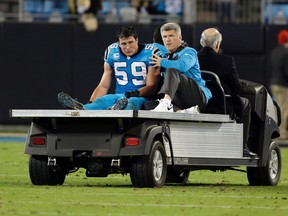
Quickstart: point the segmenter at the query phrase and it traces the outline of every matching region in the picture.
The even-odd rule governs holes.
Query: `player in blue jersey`
[[[118,42],[112,44],[106,49],[104,59],[104,72],[100,82],[93,92],[90,98],[90,102],[84,105],[70,97],[70,96],[64,93],[58,94],[58,100],[65,108],[76,109],[96,110],[111,109],[118,109],[137,110],[141,108],[144,102],[156,95],[157,87],[159,82],[160,68],[149,64],[150,58],[155,51],[156,53],[158,49],[152,44],[142,45],[138,44],[138,37],[134,28],[130,26],[121,27],[116,34]],[[113,76],[115,77],[116,83],[116,89],[115,94],[107,94],[112,82]]]
[[[169,53],[168,59],[155,55],[151,58],[151,63],[156,67],[163,67],[166,69],[164,77],[164,82],[158,94],[162,98],[159,102],[158,106],[151,111],[158,111],[173,112],[173,104],[179,109],[186,109],[197,105],[202,112],[212,95],[209,89],[205,85],[205,80],[202,79],[196,50],[188,46],[182,41],[181,28],[177,23],[166,23],[160,29],[162,38],[165,46]]]
[[[159,26],[154,29],[153,38],[153,44],[158,48],[161,53],[161,57],[165,57],[167,56],[169,52],[168,51],[164,45],[161,34],[160,30],[161,28],[161,26]]]

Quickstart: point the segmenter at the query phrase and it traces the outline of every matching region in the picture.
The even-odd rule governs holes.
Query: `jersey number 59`
[[[145,82],[147,74],[147,70],[146,66],[144,62],[132,62],[129,68],[129,64],[127,67],[127,62],[115,62],[114,65],[115,76],[117,81],[119,85],[123,85],[123,86],[128,84],[129,80],[131,80],[133,85],[138,86],[145,85]]]

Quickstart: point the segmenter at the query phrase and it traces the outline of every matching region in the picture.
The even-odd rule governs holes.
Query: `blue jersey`
[[[119,43],[113,43],[106,49],[105,54],[104,61],[108,63],[113,70],[116,81],[116,93],[124,93],[130,91],[137,90],[142,87],[146,85],[146,79],[148,71],[148,67],[151,66],[149,62],[151,61],[150,58],[157,48],[153,44],[139,45],[139,49],[138,53],[134,54],[135,55],[129,57],[123,54],[120,49]]]
[[[157,52],[154,53],[156,54],[162,58],[168,58],[169,52],[164,45],[157,43],[153,43],[155,47],[156,47],[160,50],[157,50]],[[165,68],[161,67],[160,70],[161,76],[164,77],[166,70]]]
[[[159,52],[156,53],[157,55],[163,58],[166,58],[168,56],[169,52],[164,45],[157,43],[153,43],[153,45],[159,49]]]

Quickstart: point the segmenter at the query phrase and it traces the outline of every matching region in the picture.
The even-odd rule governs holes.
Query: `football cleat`
[[[126,106],[128,102],[127,98],[123,97],[121,98],[119,98],[112,106],[107,109],[109,110],[123,110]]]
[[[62,92],[58,94],[58,100],[59,102],[64,108],[78,110],[85,110],[84,105],[76,100],[77,99],[74,99],[67,94],[63,92]]]

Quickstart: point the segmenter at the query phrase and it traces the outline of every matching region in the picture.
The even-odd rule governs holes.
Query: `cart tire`
[[[166,183],[176,183],[185,184],[187,183],[189,178],[190,170],[174,169],[170,169],[168,168],[167,172]]]
[[[282,167],[281,158],[281,154],[279,145],[274,141],[270,145],[268,154],[269,153],[267,161],[266,166],[262,167],[247,167],[247,174],[248,180],[250,185],[257,186],[276,186],[278,183],[280,179],[281,171]]]
[[[167,159],[166,155],[165,150],[162,143],[159,141],[154,141],[152,147],[150,154],[151,155],[135,157],[132,161],[130,176],[131,181],[134,187],[142,188],[145,187],[161,187],[164,185],[166,177],[167,171]]]
[[[30,179],[33,185],[62,185],[64,182],[66,175],[66,173],[60,171],[56,171],[46,165],[48,160],[47,156],[38,156],[32,155],[30,156],[29,165],[29,169]]]

